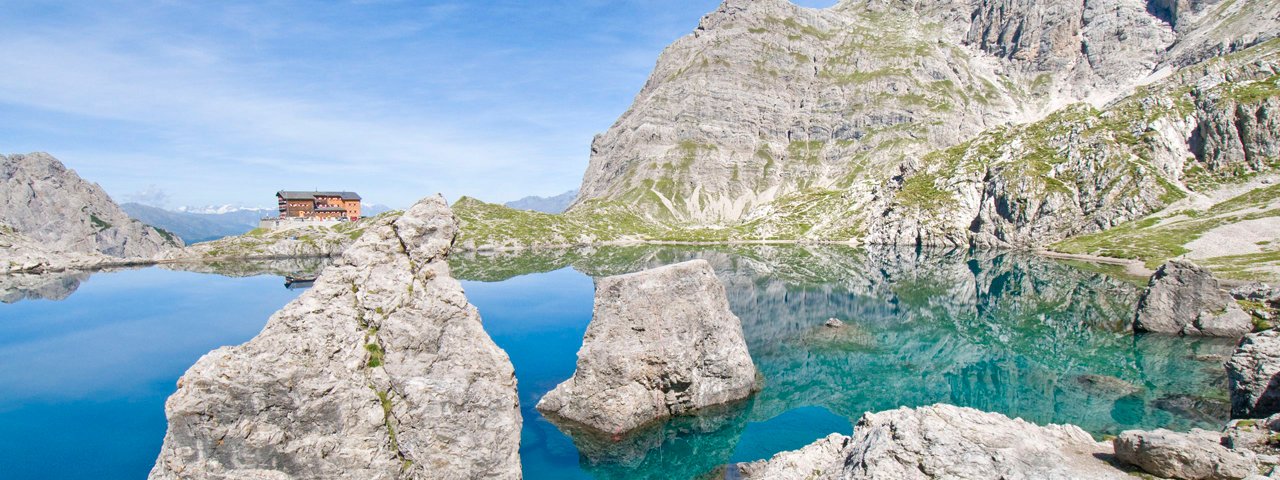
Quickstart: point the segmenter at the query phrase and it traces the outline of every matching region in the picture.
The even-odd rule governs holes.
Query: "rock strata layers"
[[[873,2],[845,1],[825,10],[802,8],[783,0],[728,0],[664,51],[631,108],[592,142],[591,159],[571,214],[632,212],[657,225],[716,226],[703,232],[740,240],[805,239],[950,246],[1044,246],[1074,236],[1106,230],[1145,217],[1199,189],[1206,175],[1215,181],[1273,168],[1280,139],[1274,114],[1278,99],[1275,37],[1280,33],[1280,5],[1275,2],[966,0]]]
[[[1002,478],[1047,479],[1122,479],[1131,477],[1103,459],[1111,452],[1108,444],[1095,442],[1089,434],[1075,426],[1039,426],[998,414],[947,405],[913,408],[865,414],[855,427],[853,436],[832,435],[798,451],[781,453],[768,460],[737,466],[743,478],[776,480],[823,479],[900,479],[905,480],[943,478],[972,479]]]
[[[542,412],[610,434],[626,432],[656,420],[746,398],[758,389],[757,371],[748,352],[739,318],[730,311],[725,289],[706,260],[697,260],[636,273],[598,279],[593,318],[587,329],[574,375],[544,396],[536,406]]]
[[[170,247],[181,246],[181,240],[130,218],[97,184],[87,182],[52,156],[43,152],[24,155],[0,156],[0,222],[39,243],[48,251],[58,253],[100,254],[120,258],[149,258]]]
[[[1160,268],[1152,277],[1146,290],[1140,299],[1134,325],[1135,331],[1147,332],[1226,337],[1240,337],[1252,331],[1252,317],[1241,309],[1233,297],[1222,289],[1218,281],[1209,271],[1190,262],[1182,260],[1171,260]]]
[[[1226,364],[1231,402],[1231,413],[1233,418],[1263,418],[1280,412],[1280,331],[1271,330],[1245,336],[1236,351]]]
[[[445,260],[459,227],[442,197],[430,197],[419,202],[402,215],[382,217],[317,280],[314,287],[273,316],[259,335],[242,346],[220,348],[204,356],[179,380],[178,391],[165,403],[169,428],[151,479],[221,478],[322,479],[351,478],[521,478],[518,452],[521,424],[514,372],[508,357],[484,332],[477,310],[468,301]]]

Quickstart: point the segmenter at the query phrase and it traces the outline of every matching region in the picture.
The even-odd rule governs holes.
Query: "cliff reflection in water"
[[[169,270],[213,274],[236,278],[269,275],[282,276],[286,289],[291,287],[289,279],[314,279],[334,260],[323,257],[307,258],[260,260],[238,260],[165,264],[160,267]],[[63,272],[57,273],[0,275],[0,303],[10,304],[30,300],[64,301],[77,291],[83,282],[88,281],[92,275],[131,269],[106,269],[90,272]],[[305,285],[294,282],[293,289],[309,287],[309,281]]]
[[[795,409],[818,406],[853,422],[865,412],[946,403],[993,411],[1039,423],[1073,423],[1099,436],[1127,429],[1163,427],[1178,430],[1219,425],[1228,417],[1222,363],[1234,347],[1233,341],[1131,335],[1130,324],[1140,289],[1135,282],[1033,255],[1015,253],[889,249],[857,250],[845,247],[784,246],[780,247],[629,247],[527,252],[519,254],[463,254],[453,257],[454,274],[462,279],[499,282],[523,275],[571,267],[590,276],[614,275],[695,258],[710,260],[727,288],[732,309],[742,320],[750,350],[766,381],[763,391],[732,414],[716,413],[705,418],[679,419],[622,440],[600,439],[562,427],[575,441],[584,468],[600,478],[689,478],[710,472],[716,465],[755,458],[734,458],[744,445],[771,441],[742,433],[746,425],[767,422]],[[521,397],[537,399],[562,378],[521,379],[521,388],[539,388]],[[831,316],[846,321],[845,329],[830,329],[822,325]],[[793,448],[824,435],[820,431]],[[526,429],[538,423],[526,418]]]

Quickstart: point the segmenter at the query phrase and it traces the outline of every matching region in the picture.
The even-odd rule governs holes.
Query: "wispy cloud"
[[[0,70],[0,139],[9,147],[50,151],[111,191],[137,192],[154,183],[173,193],[179,203],[259,202],[256,197],[288,186],[361,189],[378,202],[402,205],[436,191],[455,197],[466,193],[497,201],[575,188],[585,164],[591,135],[607,128],[639,89],[661,48],[691,28],[717,2],[609,2],[565,2],[432,2],[364,1],[323,5],[282,2],[154,3],[104,2],[50,11],[21,3],[9,19],[0,19]]]

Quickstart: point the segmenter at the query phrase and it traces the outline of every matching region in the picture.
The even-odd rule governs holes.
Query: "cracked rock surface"
[[[587,328],[574,375],[543,397],[536,408],[554,418],[566,419],[606,433],[623,433],[662,418],[687,414],[704,407],[723,404],[748,397],[758,389],[757,371],[747,350],[740,319],[730,311],[726,292],[707,260],[696,260],[636,273],[598,279],[593,319]]]
[[[917,409],[904,408],[864,415],[855,428],[853,436],[831,435],[800,450],[780,453],[771,459],[737,466],[743,478],[779,480],[806,479],[900,479],[904,480],[941,478],[960,479],[1120,479],[1132,478],[1106,461],[1111,449],[1107,444],[1094,441],[1090,435],[1078,427],[1067,425],[1040,426],[994,413],[985,413],[973,409],[941,404]]]
[[[1207,270],[1191,262],[1175,259],[1166,263],[1153,275],[1147,288],[1140,299],[1134,327],[1135,331],[1240,338],[1253,329],[1252,319],[1220,285],[1218,280]]]
[[[204,356],[179,380],[177,392],[165,404],[169,427],[160,456],[150,475],[152,479],[221,478],[319,479],[340,478],[520,478],[519,446],[521,423],[513,368],[506,354],[485,334],[476,308],[469,304],[459,283],[451,277],[446,257],[459,228],[444,199],[427,197],[401,215],[382,218],[317,280],[314,287],[270,318],[260,335],[240,346],[220,348]]]

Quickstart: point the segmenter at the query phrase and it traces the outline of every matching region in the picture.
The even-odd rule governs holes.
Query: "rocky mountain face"
[[[50,252],[98,253],[113,257],[132,258],[150,258],[169,247],[182,246],[181,239],[132,219],[97,185],[84,180],[52,156],[41,152],[25,155],[0,156],[0,222],[41,245]]]
[[[520,478],[519,442],[522,423],[512,363],[485,333],[475,306],[470,305],[458,281],[451,277],[446,259],[459,227],[442,198],[430,196],[400,215],[385,215],[302,295],[269,319],[262,333],[242,346],[220,348],[204,356],[179,380],[177,392],[165,403],[169,427],[151,479],[202,478],[416,478]]]
[[[1208,184],[1275,168],[1280,135],[1273,112],[1280,97],[1280,6],[1274,2],[1175,0],[964,0],[848,0],[826,10],[803,9],[784,0],[729,0],[664,52],[631,109],[592,143],[591,159],[572,213],[628,211],[656,224],[705,226],[726,239],[858,239],[870,243],[941,245],[1042,246],[1068,237],[1109,229],[1152,213]]]

